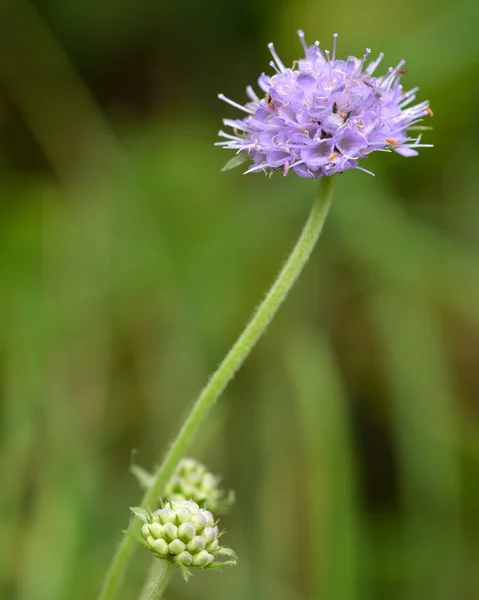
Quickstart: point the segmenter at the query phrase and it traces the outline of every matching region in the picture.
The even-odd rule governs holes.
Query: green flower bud
[[[157,515],[160,522],[164,525],[168,523],[172,523],[176,520],[176,515],[174,511],[170,508],[166,507],[155,512]]]
[[[154,522],[150,525],[150,532],[152,536],[156,539],[162,538],[163,526],[158,523]]]
[[[209,568],[214,568],[236,564],[236,556],[232,551],[219,545],[219,531],[212,514],[208,511],[199,507],[196,502],[189,500],[170,500],[160,509],[151,514],[146,512],[142,514],[137,508],[131,509],[146,522],[141,528],[141,535],[145,544],[156,556],[173,562],[181,567],[185,576],[188,572],[188,567]],[[225,562],[216,561],[216,555],[225,554],[233,559]]]
[[[169,545],[169,550],[171,554],[179,554],[185,550],[186,548],[185,544],[180,540],[178,539],[174,539]]]
[[[205,528],[207,524],[207,520],[204,516],[203,514],[197,514],[192,517],[191,521],[195,526],[197,530]]]
[[[177,557],[177,561],[187,567],[191,565],[193,561],[193,556],[187,551],[182,551]]]
[[[226,509],[234,503],[234,494],[231,490],[226,494],[220,487],[220,478],[209,472],[203,464],[191,458],[184,458],[179,463],[164,492],[163,497],[170,500],[193,500],[202,508],[207,508],[216,513]],[[156,478],[138,465],[132,465],[130,469],[143,488],[149,489]],[[155,517],[163,524],[168,521],[168,515]]]
[[[196,534],[196,529],[195,525],[191,522],[186,522],[188,523],[183,523],[179,526],[178,531],[178,536],[183,542],[188,542],[194,538]]]
[[[205,527],[204,532],[203,534],[207,543],[211,542],[215,539],[217,539],[218,533],[218,527],[214,526],[216,527]]]
[[[211,510],[216,512],[226,508],[232,504],[234,500],[234,494],[230,491],[227,496],[219,487],[220,479],[216,476],[209,472],[205,466],[199,462],[191,458],[186,458],[181,460],[174,474],[166,487],[164,497],[170,500],[180,500],[185,499],[192,500],[197,503],[200,507],[207,507]]]
[[[206,518],[207,524],[211,526],[214,525],[214,518],[211,512],[207,510],[204,510],[202,514]]]
[[[218,540],[216,539],[215,539],[208,544],[207,543],[206,550],[210,553],[214,552],[217,548],[218,548],[219,544]]]
[[[166,523],[162,529],[163,538],[169,542],[173,541],[174,539],[178,538],[178,529],[173,523],[169,522],[167,523]],[[150,530],[151,532],[151,528],[150,526]]]
[[[191,511],[186,508],[182,508],[184,509],[179,509],[177,512],[177,517],[178,521],[182,524],[187,522],[191,519],[192,515]]]
[[[210,554],[205,550],[201,550],[200,552],[193,557],[193,566],[201,567],[205,567],[210,564],[214,561],[214,556]]]
[[[142,526],[141,531],[142,536],[146,539],[149,535],[150,531],[150,525],[146,523]]]
[[[195,536],[187,545],[188,550],[192,552],[198,551],[204,549],[206,545],[206,541],[204,537],[200,536]]]
[[[151,546],[158,555],[163,556],[167,556],[169,553],[169,547],[165,540],[161,539],[155,539],[151,545]]]

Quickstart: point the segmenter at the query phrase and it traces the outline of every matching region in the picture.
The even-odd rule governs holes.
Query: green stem
[[[240,336],[210,379],[192,408],[163,462],[154,475],[154,482],[145,494],[141,506],[147,510],[156,505],[178,462],[184,454],[208,412],[242,364],[272,319],[304,267],[320,235],[332,201],[333,177],[323,177],[321,181],[320,190],[313,204],[309,217],[295,246],[265,298]],[[110,565],[98,600],[113,600],[118,589],[124,572],[135,545],[135,538],[125,534]],[[140,520],[136,517],[131,520],[129,530],[138,528]]]
[[[140,600],[160,600],[169,582],[174,566],[174,564],[168,561],[160,559],[155,559],[155,562],[152,564],[148,578],[144,588],[140,596]]]

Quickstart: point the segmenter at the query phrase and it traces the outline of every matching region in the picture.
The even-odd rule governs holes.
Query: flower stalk
[[[160,600],[170,580],[174,567],[172,563],[165,561],[156,560],[152,565],[147,582],[140,596],[140,600]]]
[[[162,495],[176,467],[183,456],[209,411],[243,363],[263,333],[281,305],[306,264],[323,228],[332,200],[334,177],[322,177],[320,183],[319,192],[315,199],[307,221],[294,248],[266,296],[237,340],[210,379],[192,408],[164,460],[154,475],[154,478],[141,503],[141,508],[147,511],[157,503],[158,497]],[[134,533],[140,529],[141,519],[137,516],[131,520],[127,533],[122,540],[108,570],[101,593],[97,600],[113,600],[120,585],[124,573],[135,546]]]

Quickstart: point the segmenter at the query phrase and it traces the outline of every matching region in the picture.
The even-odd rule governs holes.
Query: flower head
[[[373,76],[384,55],[366,65],[370,52],[368,48],[361,59],[350,57],[346,60],[336,59],[336,33],[332,52],[319,50],[319,42],[307,47],[303,31],[298,31],[299,37],[304,49],[305,57],[295,62],[292,68],[286,68],[271,43],[268,47],[274,59],[270,64],[276,72],[271,76],[262,73],[257,82],[264,95],[260,99],[250,85],[246,91],[250,100],[243,106],[232,101],[220,93],[219,98],[248,114],[244,119],[224,119],[224,124],[233,129],[233,135],[220,130],[219,135],[227,140],[217,144],[229,149],[235,149],[241,157],[253,159],[254,163],[245,173],[282,169],[285,176],[291,169],[301,177],[317,178],[351,169],[366,170],[358,166],[358,161],[375,151],[394,151],[404,156],[415,156],[419,147],[430,146],[421,143],[421,136],[413,137],[408,134],[427,114],[432,115],[428,101],[413,105],[418,87],[404,93],[400,80],[403,73],[404,60],[380,77]],[[240,163],[239,157],[233,163]]]
[[[174,563],[181,567],[184,573],[188,574],[188,567],[207,569],[229,566],[236,564],[236,556],[232,550],[220,546],[219,541],[220,535],[217,524],[211,512],[205,509],[200,508],[196,502],[189,500],[172,500],[165,503],[162,508],[150,513],[139,508],[130,509],[145,523],[140,530],[144,543],[157,557]],[[216,561],[217,556],[222,554],[228,556],[232,560],[220,562]]]
[[[231,490],[226,497],[218,484],[220,483],[219,477],[208,471],[206,467],[198,461],[192,458],[184,458],[180,462],[174,474],[171,478],[165,491],[165,497],[171,500],[178,500],[185,499],[195,501],[199,506],[207,508],[215,512],[217,512],[231,505],[234,500],[234,494]]]
[[[222,512],[233,504],[236,494],[231,490],[226,494],[220,486],[220,478],[209,471],[205,465],[192,458],[182,458],[178,464],[165,489],[163,496],[169,500],[193,500],[202,508],[207,508],[216,513]],[[144,489],[149,489],[154,481],[154,476],[138,465],[131,465],[131,471]]]

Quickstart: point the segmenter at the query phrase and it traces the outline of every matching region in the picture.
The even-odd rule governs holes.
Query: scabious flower
[[[169,481],[162,496],[170,500],[193,500],[202,508],[207,508],[216,513],[222,512],[233,504],[236,495],[231,489],[227,494],[220,486],[220,478],[209,471],[205,465],[192,458],[182,458],[179,463]],[[148,489],[154,481],[154,476],[138,465],[132,465],[131,470],[143,488]]]
[[[152,514],[139,508],[130,509],[145,522],[141,529],[141,533],[144,543],[152,553],[159,558],[167,560],[179,566],[187,575],[188,567],[207,569],[224,567],[236,564],[236,556],[232,550],[220,546],[218,525],[210,511],[200,508],[196,502],[189,500],[170,500]],[[232,559],[223,562],[216,560],[217,556],[222,554],[228,556]]]
[[[400,80],[403,73],[404,60],[378,78],[374,74],[383,57],[382,52],[377,59],[365,66],[371,51],[367,49],[361,60],[351,56],[346,60],[336,59],[336,33],[334,37],[333,52],[319,50],[319,42],[307,47],[303,31],[298,33],[306,57],[295,62],[292,68],[286,68],[271,43],[268,47],[274,59],[270,64],[276,72],[272,77],[263,73],[257,82],[264,95],[260,99],[250,85],[245,89],[250,100],[243,106],[220,94],[219,98],[248,114],[244,119],[224,119],[224,124],[233,129],[233,135],[220,130],[219,135],[227,140],[216,144],[238,151],[234,164],[241,162],[240,156],[252,159],[254,163],[245,173],[282,169],[286,176],[291,169],[300,177],[317,178],[352,169],[359,169],[371,173],[358,165],[358,161],[375,151],[394,151],[406,157],[417,155],[417,148],[429,146],[421,143],[421,136],[413,137],[408,134],[427,114],[433,116],[427,100],[413,105],[418,87],[404,93]]]
[[[164,494],[169,500],[177,500],[186,499],[195,501],[200,507],[205,507],[214,512],[217,512],[226,508],[232,504],[234,500],[234,494],[231,490],[226,497],[220,486],[220,479],[212,473],[200,462],[192,458],[184,458],[180,462],[174,474],[170,480]]]

